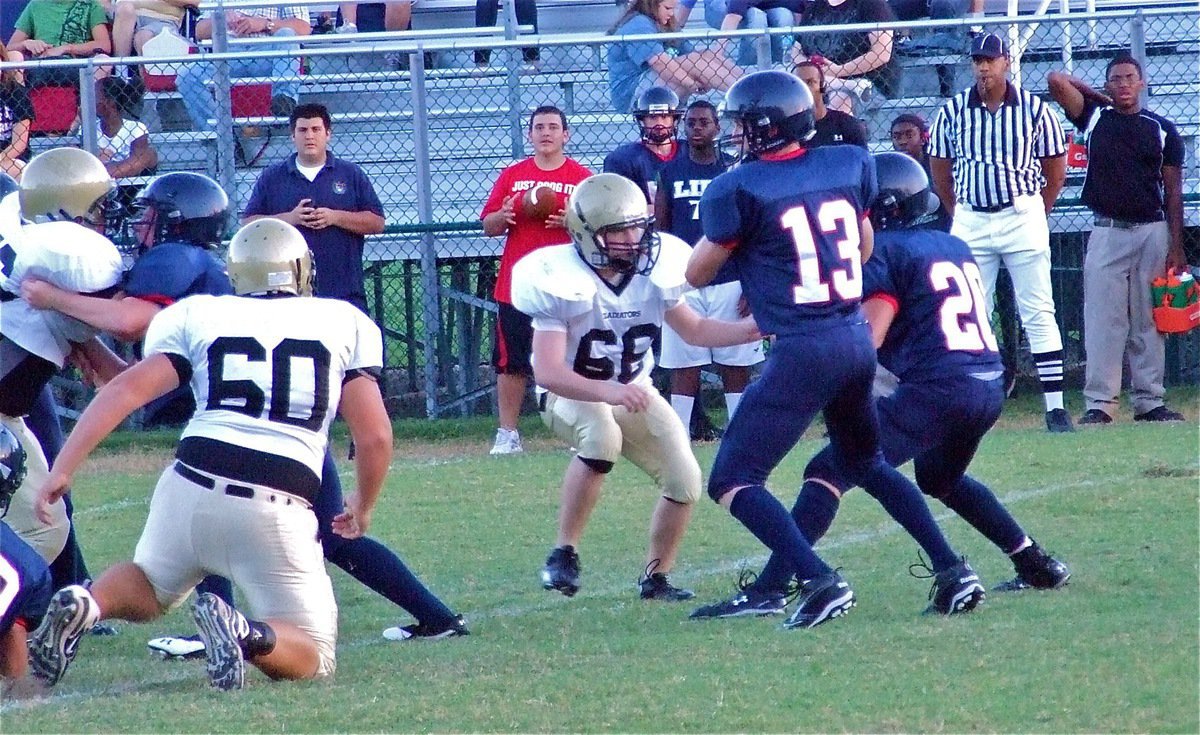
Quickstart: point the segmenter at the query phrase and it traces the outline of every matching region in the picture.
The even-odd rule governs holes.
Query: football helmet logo
[[[262,218],[246,224],[231,239],[227,261],[227,269],[236,295],[244,295],[282,292],[302,296],[313,295],[315,277],[312,255],[302,234],[292,225],[276,218]]]
[[[26,453],[14,434],[6,427],[0,425],[0,517],[6,516],[13,496],[24,480],[26,473]]]
[[[19,197],[21,214],[24,219],[33,222],[59,221],[63,220],[80,222],[90,219],[98,209],[102,210],[116,189],[115,183],[100,160],[86,151],[76,148],[64,147],[48,150],[34,157],[25,168],[21,176]]]
[[[223,240],[229,215],[229,199],[217,183],[207,176],[190,172],[172,172],[157,177],[139,192],[133,203],[135,208],[141,210],[140,217],[130,224],[135,228],[141,226],[154,228],[148,244],[158,244],[164,242],[183,242],[205,247],[213,247]]]
[[[722,145],[740,145],[750,157],[754,157],[781,148],[789,143],[805,143],[815,134],[814,101],[807,85],[793,74],[776,70],[766,70],[752,73],[742,77],[729,88],[723,104],[722,117],[733,122],[742,139]]]
[[[879,191],[870,208],[870,218],[873,226],[878,230],[889,230],[913,228],[934,221],[941,202],[931,189],[928,176],[920,163],[904,153],[888,151],[873,155],[876,167]]]
[[[664,144],[678,137],[678,124],[683,115],[679,96],[669,88],[657,86],[645,90],[636,100],[633,115],[638,124],[642,140],[648,144],[659,145]],[[665,115],[671,115],[671,124],[667,126],[661,125],[647,126],[646,118],[652,115]]]
[[[630,180],[614,173],[601,173],[586,179],[577,186],[567,203],[566,225],[580,256],[593,269],[610,269],[618,273],[646,275],[651,271],[658,256],[659,239],[642,190]]]

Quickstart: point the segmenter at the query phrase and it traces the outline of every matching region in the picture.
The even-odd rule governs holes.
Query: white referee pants
[[[993,304],[997,274],[1002,263],[1009,272],[1013,283],[1020,318],[1029,340],[1032,353],[1037,354],[1062,350],[1062,340],[1056,321],[1050,274],[1051,265],[1048,224],[1040,195],[1016,197],[1013,207],[994,213],[977,212],[961,202],[956,208],[951,233],[968,243],[979,267],[985,290],[985,303]]]

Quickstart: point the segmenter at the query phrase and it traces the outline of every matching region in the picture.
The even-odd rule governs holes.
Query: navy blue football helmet
[[[792,142],[803,143],[811,139],[815,132],[814,101],[807,85],[793,74],[777,70],[767,70],[752,73],[742,77],[730,87],[723,102],[722,117],[739,125],[741,129],[740,144],[748,156],[753,157],[779,149]]]
[[[132,226],[146,223],[154,226],[153,245],[165,242],[182,242],[204,247],[213,247],[223,240],[229,217],[229,199],[219,185],[209,177],[191,172],[173,172],[156,177],[138,193],[133,203],[134,208],[142,212]],[[153,210],[155,215],[151,223],[146,210]]]
[[[907,154],[889,151],[873,155],[876,167],[879,191],[870,208],[872,225],[878,230],[912,229],[934,221],[940,206],[940,200],[930,187],[930,181],[923,167]]]
[[[0,517],[6,516],[13,496],[24,480],[26,473],[26,453],[18,440],[7,427],[0,426]]]
[[[683,115],[682,105],[679,96],[668,87],[656,86],[645,90],[637,99],[633,111],[633,115],[638,124],[642,140],[649,144],[660,145],[675,139],[678,133],[678,124]],[[658,125],[647,127],[645,121],[646,116],[668,114],[672,116],[671,126]]]

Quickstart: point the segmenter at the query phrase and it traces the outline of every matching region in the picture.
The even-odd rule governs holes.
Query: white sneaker
[[[168,636],[152,639],[146,644],[151,651],[165,659],[190,659],[205,658],[205,645],[203,640],[198,634],[189,636]]]
[[[346,23],[334,29],[336,34],[348,34],[357,33],[358,31],[356,24],[352,23]]]
[[[522,453],[523,448],[518,430],[510,430],[501,428],[497,430],[493,447],[490,451],[490,455],[498,455]]]

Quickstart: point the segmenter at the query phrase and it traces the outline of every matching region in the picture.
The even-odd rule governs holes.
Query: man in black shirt
[[[829,107],[847,112],[852,111],[853,99],[865,97],[868,88],[891,99],[898,96],[901,70],[893,52],[894,33],[891,29],[848,33],[830,32],[799,35],[793,47],[793,63],[806,58],[819,62],[829,80]],[[800,26],[828,26],[863,23],[895,23],[896,16],[885,0],[813,0],[803,14]]]
[[[1134,421],[1184,421],[1184,417],[1164,404],[1165,340],[1155,327],[1147,291],[1151,280],[1170,268],[1185,270],[1187,263],[1182,244],[1182,167],[1185,146],[1173,122],[1141,107],[1140,95],[1145,86],[1141,64],[1125,53],[1107,63],[1104,94],[1061,71],[1049,74],[1049,91],[1077,129],[1085,131],[1089,162],[1081,199],[1095,215],[1084,264],[1084,340],[1087,357],[1085,390],[1086,408],[1080,424],[1110,424],[1118,410],[1123,357],[1128,354]]]
[[[863,123],[851,115],[839,110],[832,110],[827,107],[824,100],[826,86],[824,73],[819,65],[808,59],[795,64],[794,74],[807,85],[814,99],[815,134],[805,145],[810,148],[838,144],[851,144],[867,148],[866,130]]]

